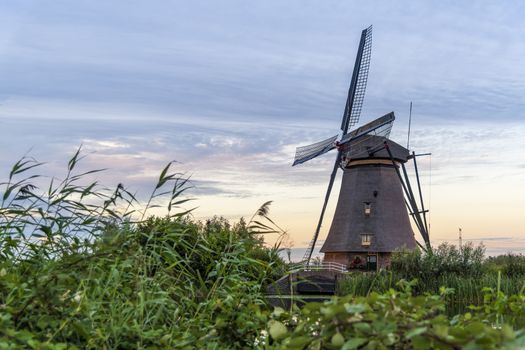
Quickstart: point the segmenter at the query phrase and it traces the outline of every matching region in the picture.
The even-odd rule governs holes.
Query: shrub
[[[470,243],[464,245],[459,249],[455,246],[447,243],[443,243],[429,252],[422,252],[417,249],[413,251],[401,251],[393,254],[391,266],[391,270],[404,278],[409,279],[416,278],[420,280],[426,280],[449,274],[454,274],[467,277],[480,277],[483,273],[483,261],[485,249],[482,245],[475,247]]]
[[[525,257],[521,254],[517,255],[515,254],[507,253],[507,254],[494,257],[489,257],[486,262],[486,269],[494,271],[501,271],[504,276],[513,277],[521,277],[525,276]]]

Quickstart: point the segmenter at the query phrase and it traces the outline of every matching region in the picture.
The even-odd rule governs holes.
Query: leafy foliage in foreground
[[[386,289],[384,293],[369,293],[368,297],[345,296],[322,303],[311,303],[302,309],[272,310],[264,301],[263,286],[284,273],[285,267],[278,255],[278,247],[265,248],[259,233],[281,231],[268,217],[268,203],[264,204],[248,223],[242,221],[232,226],[222,218],[213,218],[203,223],[193,221],[185,210],[176,208],[188,200],[182,196],[188,185],[182,174],[170,173],[170,164],[163,170],[146,204],[142,206],[134,195],[120,185],[112,192],[84,179],[97,171],[75,173],[79,157],[78,151],[69,162],[65,180],[52,180],[42,193],[33,182],[39,175],[26,174],[41,166],[36,161],[25,158],[15,164],[3,186],[0,210],[0,349],[32,348],[37,349],[165,349],[374,349],[395,348],[481,349],[514,348],[525,345],[522,328],[525,321],[524,293],[508,297],[498,289],[484,289],[483,303],[467,312],[449,318],[443,311],[451,290],[441,288],[441,294],[412,296],[415,283],[401,283],[399,290]],[[148,217],[148,210],[157,206],[163,197],[167,208],[166,217]]]
[[[380,294],[373,292],[367,297],[348,296],[336,298],[324,303],[310,303],[300,309],[289,312],[280,309],[273,312],[273,318],[269,323],[269,337],[265,339],[267,344],[279,349],[471,349],[518,349],[525,345],[525,335],[523,330],[516,330],[502,320],[523,325],[525,321],[525,296],[506,297],[503,293],[486,289],[484,306],[450,318],[446,316],[444,300],[452,291],[443,287],[438,295],[428,295],[412,296],[411,289],[414,283],[400,282],[400,290],[389,289],[386,293]]]

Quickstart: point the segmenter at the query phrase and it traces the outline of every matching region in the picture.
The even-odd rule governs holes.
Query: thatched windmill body
[[[324,254],[324,261],[341,263],[350,268],[373,269],[389,263],[391,253],[400,248],[414,249],[417,244],[409,219],[409,213],[414,219],[415,224],[423,239],[426,247],[430,247],[428,231],[414,153],[410,154],[408,149],[388,139],[395,117],[393,111],[350,132],[347,130],[358,122],[365,94],[371,52],[372,26],[362,31],[362,33],[357,56],[341,126],[342,134],[308,146],[298,147],[293,165],[300,164],[335,149],[337,153],[319,220],[314,235],[303,259],[309,263],[318,238],[326,208],[338,169],[343,171],[342,183],[334,216],[328,235],[321,249]],[[414,161],[419,192],[419,204],[415,196],[404,164],[411,159]]]

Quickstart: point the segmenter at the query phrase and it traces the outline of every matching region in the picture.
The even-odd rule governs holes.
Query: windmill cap
[[[369,135],[371,136],[361,139],[351,141],[348,147],[348,151],[344,155],[349,161],[368,159],[382,159],[391,160],[391,158],[386,147],[391,151],[392,157],[395,161],[404,163],[408,161],[410,154],[409,150],[395,142],[383,136],[379,136]]]

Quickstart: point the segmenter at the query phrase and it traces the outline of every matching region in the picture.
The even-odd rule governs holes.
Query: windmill
[[[427,247],[429,247],[428,231],[421,193],[419,177],[417,177],[422,210],[420,211],[404,165],[409,159],[413,159],[417,170],[415,155],[400,145],[388,139],[395,117],[393,111],[350,132],[348,130],[358,123],[363,104],[371,56],[372,25],[362,31],[354,68],[341,125],[342,136],[337,135],[310,145],[297,148],[293,166],[306,162],[332,150],[336,150],[336,156],[318,223],[312,239],[305,253],[303,260],[308,264],[310,260],[317,241],[335,178],[339,169],[343,171],[342,185],[333,221],[326,240],[320,251],[326,254],[324,260],[338,262],[350,265],[353,261],[358,267],[363,265],[358,263],[366,260],[369,266],[376,266],[380,256],[388,260],[388,254],[401,247],[414,248],[417,244],[409,220],[406,205]],[[400,166],[404,172],[402,177],[400,170]]]

